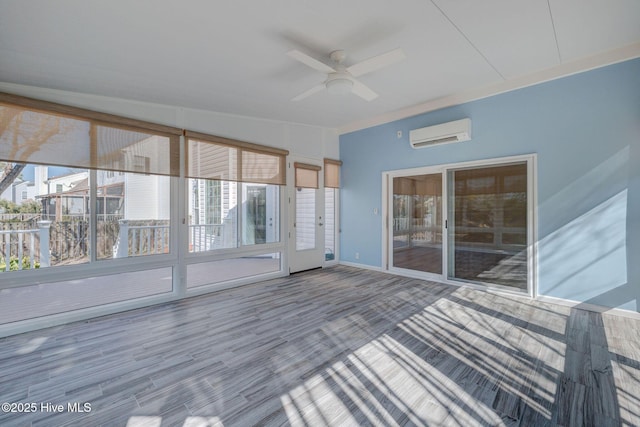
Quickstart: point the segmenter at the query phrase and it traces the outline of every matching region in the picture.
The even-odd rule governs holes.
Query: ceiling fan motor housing
[[[329,93],[334,94],[343,94],[350,93],[352,90],[354,82],[347,74],[341,73],[331,73],[326,80],[325,85]]]

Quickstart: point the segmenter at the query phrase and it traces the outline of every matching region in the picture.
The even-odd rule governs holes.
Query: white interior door
[[[324,228],[325,224],[324,213],[324,191],[322,187],[322,170],[311,171],[317,174],[317,184],[318,188],[297,186],[295,181],[293,191],[290,200],[290,220],[289,269],[291,273],[322,267],[324,260]],[[310,162],[305,158],[305,164],[320,167],[321,162]],[[295,167],[300,164],[296,162],[293,166],[293,174],[295,179]],[[305,173],[312,174],[308,168]]]

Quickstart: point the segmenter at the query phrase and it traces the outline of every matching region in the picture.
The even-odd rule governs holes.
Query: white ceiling
[[[30,1],[0,0],[0,82],[42,87],[337,128],[430,101],[504,83],[621,47],[638,45],[640,41],[640,1],[636,0],[293,0],[134,0],[87,1],[83,0]],[[371,103],[354,96],[331,96],[325,91],[296,103],[289,99],[324,80],[325,76],[288,57],[285,52],[296,48],[328,63],[331,50],[347,49],[346,66],[398,47],[404,50],[408,59],[358,79],[381,95]]]

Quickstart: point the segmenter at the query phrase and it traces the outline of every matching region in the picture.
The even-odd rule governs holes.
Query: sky
[[[72,170],[71,168],[65,167],[49,166],[48,173],[50,178],[66,174],[71,172]],[[22,174],[22,178],[26,181],[32,181],[33,183],[34,177],[34,170],[35,166],[30,164],[23,169]]]

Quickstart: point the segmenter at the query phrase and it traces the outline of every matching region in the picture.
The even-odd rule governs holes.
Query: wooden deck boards
[[[243,426],[256,425],[465,425],[531,426],[536,425],[640,425],[640,321],[537,302],[511,296],[492,294],[342,266],[304,273],[190,299],[0,339],[0,401],[65,404],[63,413],[38,411],[26,414],[0,413],[1,426],[118,426],[133,425],[166,426],[199,425]],[[71,413],[65,409],[68,402],[91,402],[91,413]]]

